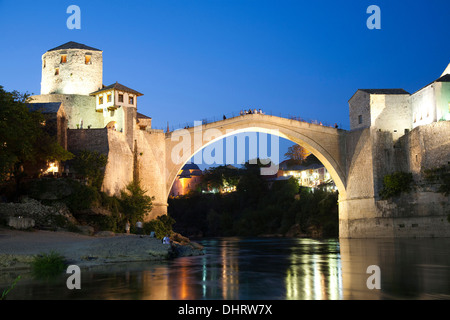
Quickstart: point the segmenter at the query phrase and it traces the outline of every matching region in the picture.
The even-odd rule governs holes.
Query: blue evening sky
[[[338,123],[343,129],[349,129],[348,100],[358,88],[402,88],[412,93],[439,77],[450,61],[450,29],[449,24],[450,0],[408,1],[363,0],[343,1],[225,0],[67,1],[0,1],[0,27],[2,44],[0,48],[0,83],[5,89],[40,94],[41,57],[44,52],[69,41],[75,41],[103,50],[104,84],[108,85],[117,81],[144,94],[138,101],[138,111],[153,118],[153,126],[160,129],[207,118],[221,118],[223,114],[237,114],[242,108],[257,107],[274,114],[294,115],[331,124]],[[73,4],[81,8],[81,30],[70,30],[66,27],[67,7]],[[365,24],[370,15],[365,12],[370,5],[378,5],[381,10],[381,30],[369,30]],[[284,148],[291,144],[282,142]]]

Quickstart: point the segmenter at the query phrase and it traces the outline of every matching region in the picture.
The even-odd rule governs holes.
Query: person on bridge
[[[252,110],[250,108],[248,111],[248,114],[252,114]]]
[[[227,119],[226,118],[225,114],[224,116],[223,114],[223,120]]]
[[[259,110],[259,114],[263,114],[263,111],[262,113],[261,107]]]

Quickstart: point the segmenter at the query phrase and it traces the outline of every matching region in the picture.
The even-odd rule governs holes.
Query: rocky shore
[[[64,256],[68,263],[80,266],[93,266],[109,263],[147,261],[157,261],[186,256],[200,255],[204,254],[202,246],[193,242],[188,241],[178,242],[174,241],[172,245],[162,244],[161,240],[148,236],[142,236],[127,234],[102,233],[92,236],[64,231],[50,231],[40,230],[24,231],[0,228],[0,270],[23,269],[30,268],[30,263],[34,256],[45,253],[56,252]]]

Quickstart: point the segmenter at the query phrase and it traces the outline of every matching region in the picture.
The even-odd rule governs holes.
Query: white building
[[[392,132],[394,141],[416,127],[438,121],[450,120],[450,63],[441,76],[434,81],[412,94],[402,89],[358,89],[349,101],[350,115],[350,129],[353,130],[361,129],[370,127],[375,130],[386,131]]]
[[[330,190],[337,190],[332,179],[330,174],[326,168],[321,164],[312,164],[308,166],[297,165],[289,166],[286,161],[280,163],[279,171],[277,175],[277,179],[289,178],[292,177],[298,180],[299,185],[304,187],[315,188],[321,185],[326,184],[330,184]]]

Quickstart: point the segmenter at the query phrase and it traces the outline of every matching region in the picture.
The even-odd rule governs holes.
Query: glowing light
[[[44,173],[44,174],[57,173],[59,170],[58,166],[56,162],[50,162],[47,169]]]

